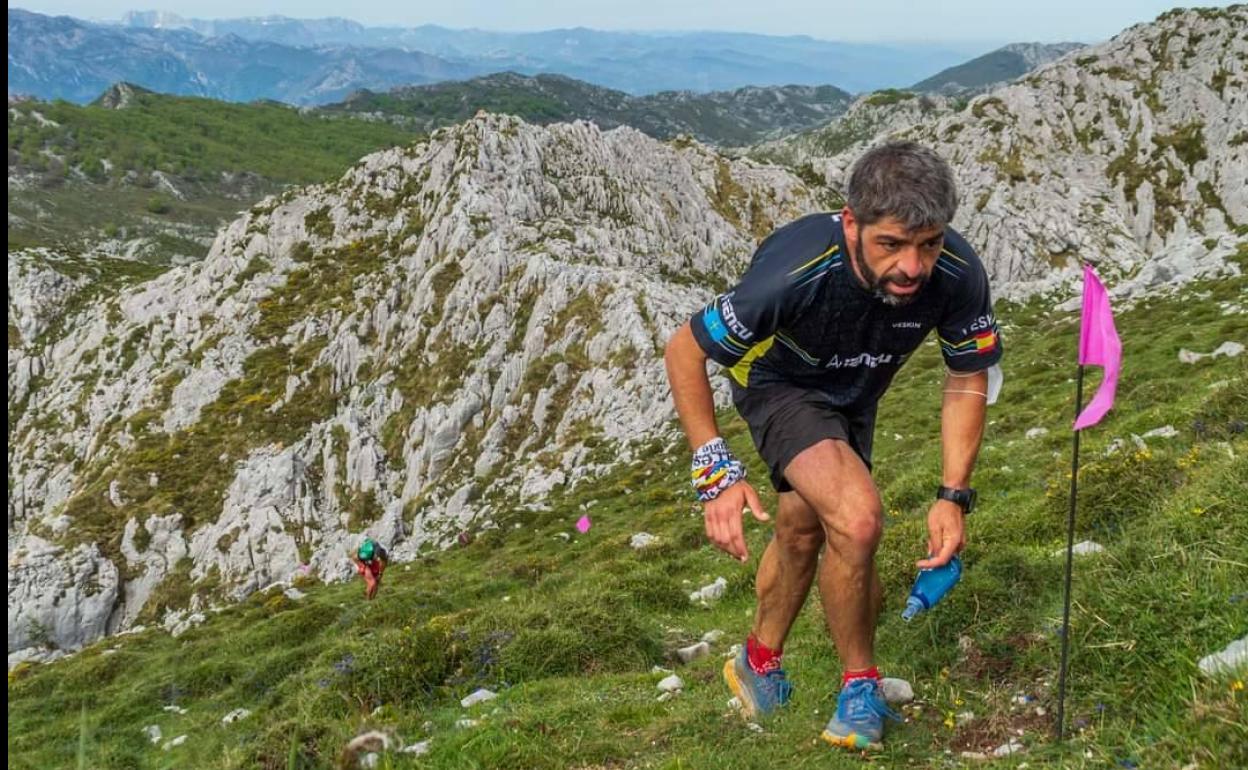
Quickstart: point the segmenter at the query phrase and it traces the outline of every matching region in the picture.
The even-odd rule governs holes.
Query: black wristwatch
[[[961,507],[964,515],[969,515],[973,511],[976,499],[976,490],[972,488],[958,489],[943,486],[939,486],[937,493],[937,499],[946,500],[953,502]]]

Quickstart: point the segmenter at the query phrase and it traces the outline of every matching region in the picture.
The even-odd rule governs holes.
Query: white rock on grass
[[[459,729],[468,729],[476,727],[480,724],[478,719],[463,718],[455,721],[455,727]]]
[[[881,679],[880,684],[883,696],[886,702],[890,704],[905,704],[914,700],[914,692],[910,683],[904,679],[888,677]]]
[[[1208,655],[1200,660],[1198,666],[1202,673],[1208,676],[1218,676],[1222,674],[1231,673],[1242,667],[1248,666],[1248,635],[1227,645],[1222,651]]]
[[[657,686],[659,690],[670,693],[679,691],[683,689],[683,680],[677,675],[673,674],[660,681]]]
[[[994,757],[1005,757],[1021,753],[1025,751],[1025,746],[1020,742],[1015,739],[1011,738],[1008,742],[994,749],[992,753]]]
[[[468,708],[476,704],[496,699],[497,693],[485,688],[480,688],[469,695],[461,699],[461,707]]]
[[[690,593],[689,597],[691,602],[709,602],[719,599],[724,593],[727,587],[727,580],[722,577],[718,577],[713,583],[704,586],[696,591]]]
[[[715,629],[704,633],[700,640],[708,644],[716,644],[721,640],[724,635],[723,630]]]
[[[162,738],[162,729],[157,725],[148,725],[143,728],[144,733],[153,745],[158,744]]]
[[[1035,439],[1047,435],[1049,431],[1044,427],[1035,427],[1026,431],[1025,438],[1030,439]]]
[[[1171,425],[1168,425],[1148,431],[1143,434],[1143,438],[1172,438],[1179,435],[1179,431]]]
[[[1089,555],[1104,552],[1105,548],[1101,545],[1093,541],[1082,541],[1073,545],[1072,552],[1075,555]],[[1066,551],[1065,547],[1052,552],[1052,556],[1057,557],[1065,556]]]
[[[960,759],[975,761],[986,761],[989,759],[988,755],[981,752],[967,751],[962,751],[959,755]]]
[[[633,535],[630,540],[630,546],[635,550],[642,550],[652,545],[658,541],[657,537],[649,533],[644,532],[640,532]]]
[[[407,746],[399,750],[401,753],[411,754],[419,756],[428,753],[431,747],[431,739],[427,739]]]
[[[710,645],[706,642],[700,642],[687,647],[681,648],[676,651],[677,658],[683,663],[690,663],[710,654]]]
[[[1179,361],[1183,363],[1193,364],[1205,358],[1214,358],[1223,356],[1228,357],[1236,357],[1243,353],[1245,349],[1244,345],[1240,343],[1232,341],[1227,341],[1219,345],[1216,349],[1209,353],[1199,353],[1185,349],[1181,349],[1178,354]]]
[[[389,750],[391,743],[389,736],[379,731],[368,731],[353,738],[347,745],[345,751],[349,754],[359,754],[365,752],[376,752]]]
[[[173,748],[180,746],[185,743],[188,738],[188,736],[184,734],[176,737],[166,742],[162,746],[162,751],[167,751]]]
[[[248,717],[252,714],[248,709],[242,708],[236,708],[228,713],[222,718],[221,722],[224,726]]]
[[[206,616],[201,612],[189,612],[182,610],[169,610],[163,620],[163,625],[173,638],[177,638],[191,629],[201,624],[206,620]]]
[[[188,712],[186,709],[175,705],[168,705],[162,708],[165,712],[174,713],[180,715],[184,715]]]
[[[298,601],[305,598],[306,594],[293,586],[285,589],[283,593],[285,596],[293,601]]]

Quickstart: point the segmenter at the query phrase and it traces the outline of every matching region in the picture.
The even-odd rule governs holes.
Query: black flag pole
[[[1057,716],[1056,717],[1056,736],[1059,741],[1064,740],[1064,729],[1065,721],[1064,706],[1068,661],[1070,629],[1070,617],[1074,535],[1079,461],[1080,431],[1074,430],[1070,500],[1067,524],[1067,540],[1064,591],[1064,605],[1061,629],[1061,657],[1059,675]],[[1075,415],[1077,420],[1082,408],[1082,396],[1084,373],[1084,367],[1081,363],[1078,368],[1076,392],[1076,402]]]

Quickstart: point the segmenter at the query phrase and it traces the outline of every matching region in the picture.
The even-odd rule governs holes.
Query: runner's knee
[[[849,509],[842,509],[836,516],[822,517],[828,544],[835,550],[840,551],[847,548],[853,551],[874,551],[879,544],[882,534],[882,512],[878,503],[866,504]]]
[[[775,538],[780,547],[790,555],[807,557],[816,556],[823,545],[826,538],[823,530],[816,519],[812,524],[805,524],[799,525],[778,523],[775,529]]]
[[[868,509],[849,518],[846,527],[846,537],[852,546],[874,550],[880,541],[882,534],[882,521],[879,509],[872,510]]]

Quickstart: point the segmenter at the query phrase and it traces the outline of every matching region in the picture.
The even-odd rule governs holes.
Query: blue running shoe
[[[871,678],[860,678],[852,680],[844,686],[838,697],[837,711],[827,724],[821,735],[822,739],[830,744],[852,750],[879,749],[886,718],[901,722],[901,717],[887,706],[880,692],[878,682]]]
[[[748,663],[746,648],[743,644],[740,654],[726,662],[723,671],[724,677],[729,687],[739,700],[743,714],[748,720],[769,714],[777,708],[786,705],[792,693],[792,685],[787,679],[783,669],[778,668],[761,676],[755,673]]]

